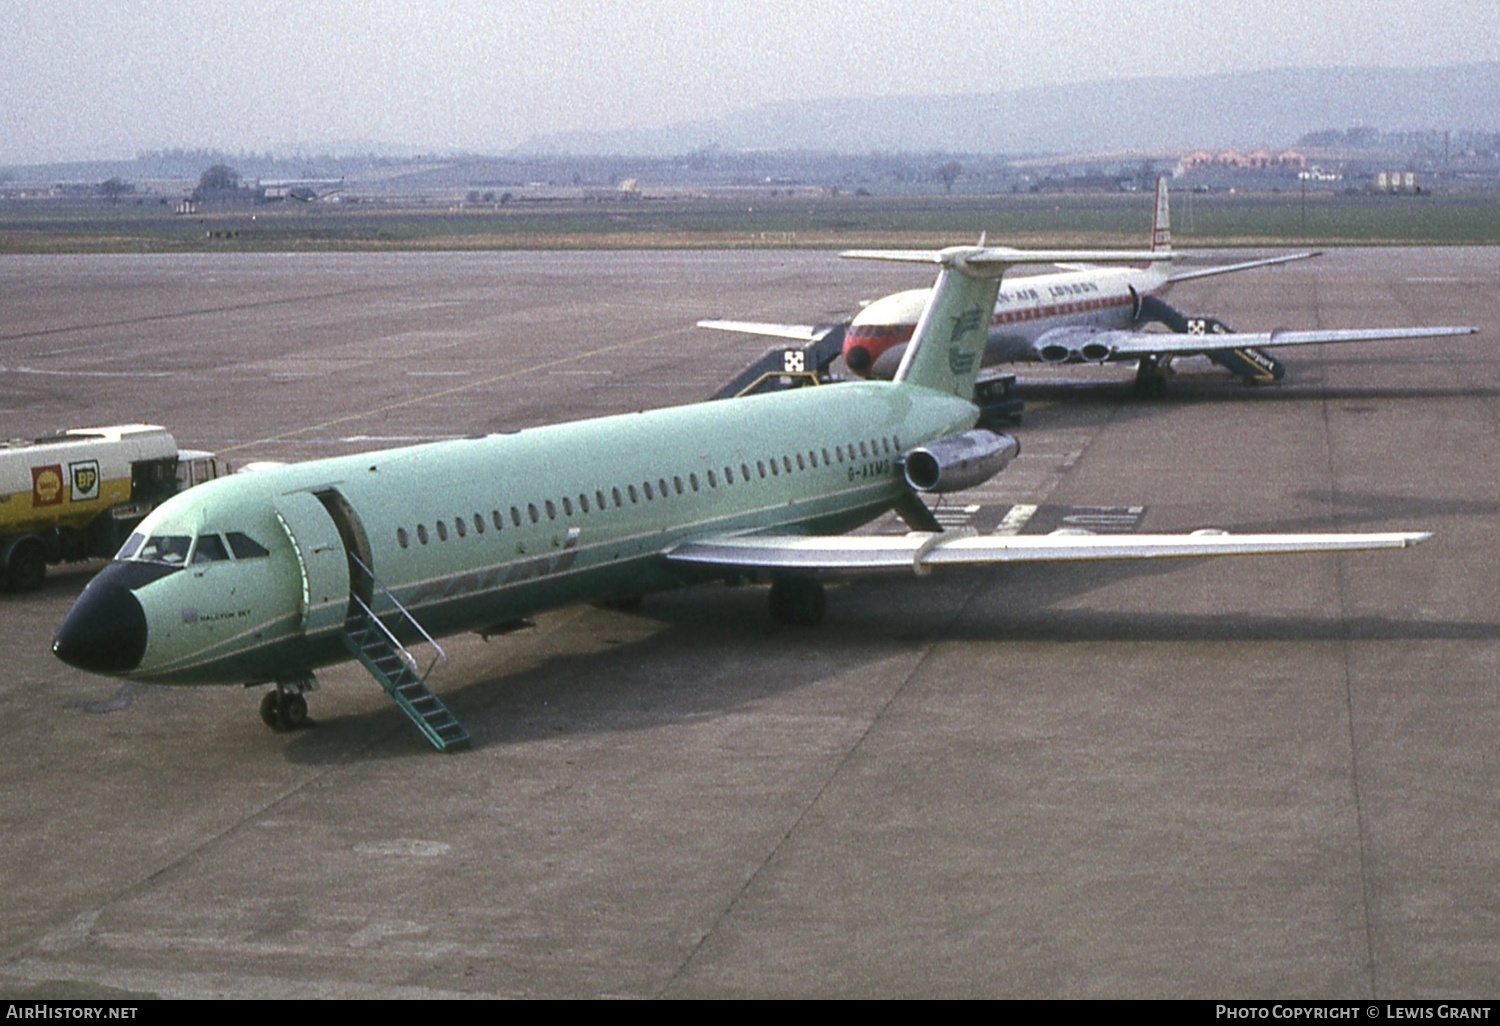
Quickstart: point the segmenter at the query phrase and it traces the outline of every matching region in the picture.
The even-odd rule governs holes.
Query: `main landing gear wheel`
[[[264,696],[260,705],[260,717],[267,726],[277,731],[295,730],[306,726],[308,722],[308,708],[305,698],[299,693],[284,692],[278,688],[269,692]]]
[[[1167,370],[1155,357],[1144,357],[1139,361],[1134,383],[1134,391],[1137,397],[1145,399],[1159,399],[1164,395]]]
[[[809,578],[781,578],[773,581],[769,595],[770,612],[774,622],[787,626],[814,626],[823,620],[826,607],[826,597],[824,588],[820,581]]]

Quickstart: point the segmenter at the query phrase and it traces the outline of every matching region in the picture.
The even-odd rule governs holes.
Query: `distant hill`
[[[809,100],[761,105],[721,118],[640,130],[564,133],[534,137],[516,150],[523,154],[614,154],[667,157],[713,146],[734,150],[809,150],[847,152],[1063,153],[1292,145],[1299,136],[1319,129],[1371,125],[1389,131],[1432,129],[1500,131],[1500,61],[1424,69],[1370,68],[1291,69],[1058,85],[979,95]]]

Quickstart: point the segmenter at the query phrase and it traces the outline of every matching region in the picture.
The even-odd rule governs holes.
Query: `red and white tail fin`
[[[1155,210],[1151,243],[1150,247],[1153,252],[1158,251],[1171,252],[1172,246],[1167,178],[1157,177],[1155,193]]]

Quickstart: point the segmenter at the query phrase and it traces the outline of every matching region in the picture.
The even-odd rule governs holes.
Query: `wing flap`
[[[728,536],[678,544],[664,554],[669,561],[724,569],[782,571],[885,571],[906,569],[922,575],[934,566],[1328,552],[1410,547],[1432,536],[1425,532],[1294,534],[1233,534],[1204,530],[1190,534],[1128,535],[1057,534],[1038,536],[1012,536],[914,533],[901,536]]]

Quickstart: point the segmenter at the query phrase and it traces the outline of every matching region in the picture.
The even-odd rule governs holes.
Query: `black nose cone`
[[[845,351],[844,356],[846,365],[851,372],[863,376],[867,376],[871,365],[871,357],[869,351],[864,346],[856,345],[850,347]]]
[[[59,659],[79,669],[100,674],[123,674],[138,667],[144,655],[147,641],[147,624],[142,606],[129,587],[131,577],[128,565],[116,563],[108,566],[93,579],[65,618],[54,635],[53,652]]]

